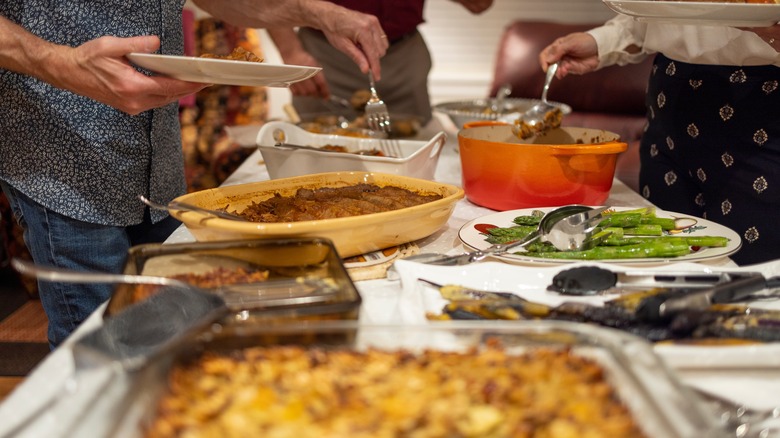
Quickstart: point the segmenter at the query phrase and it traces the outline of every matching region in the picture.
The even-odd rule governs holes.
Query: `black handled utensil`
[[[780,287],[780,277],[765,278],[762,274],[754,274],[738,277],[711,287],[686,293],[681,296],[667,297],[658,296],[645,299],[637,308],[636,315],[639,319],[648,322],[656,322],[668,319],[680,312],[694,310],[703,310],[714,304],[738,302],[761,290]]]
[[[656,272],[643,270],[618,272],[596,266],[581,266],[557,272],[547,290],[563,294],[576,296],[618,292],[622,290],[657,288],[707,288],[719,283],[727,282],[735,278],[758,273],[703,272],[679,271]]]

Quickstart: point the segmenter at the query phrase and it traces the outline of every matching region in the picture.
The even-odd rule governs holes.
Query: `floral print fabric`
[[[131,116],[85,97],[55,88],[34,78],[0,69],[0,178],[45,207],[78,220],[107,225],[126,226],[142,222],[145,206],[136,198],[140,193],[163,203],[185,192],[183,163],[177,105],[173,104],[135,116]],[[5,0],[0,3],[0,13],[40,37],[58,44],[74,46],[105,35],[124,37],[140,35],[158,35],[162,41],[161,54],[182,54],[181,13],[184,0],[128,0],[120,2],[105,0]],[[166,216],[166,212],[152,211],[154,222]]]
[[[772,66],[745,67],[735,66],[710,66],[687,64],[658,55],[654,65],[647,94],[648,126],[640,147],[641,160],[640,189],[643,196],[664,210],[699,216],[728,227],[741,235],[743,248],[731,258],[741,265],[757,263],[780,258],[780,233],[777,228],[780,215],[780,117],[780,68]]]

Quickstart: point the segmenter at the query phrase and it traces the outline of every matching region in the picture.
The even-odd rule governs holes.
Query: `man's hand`
[[[322,21],[321,29],[328,40],[334,47],[346,54],[356,63],[361,71],[367,74],[370,68],[377,81],[381,78],[380,58],[384,55],[389,47],[388,39],[378,20],[375,16],[356,12],[345,8],[330,8],[322,11],[320,17]]]
[[[56,86],[93,99],[133,115],[174,102],[185,96],[197,92],[209,85],[187,82],[160,76],[147,76],[138,72],[124,56],[132,52],[153,53],[159,48],[160,42],[157,36],[143,36],[128,38],[120,38],[105,36],[88,42],[76,48],[61,47],[58,51],[61,55],[52,59],[54,69],[49,71],[50,83]]]
[[[465,8],[471,12],[475,14],[479,14],[483,12],[489,8],[493,4],[493,0],[452,0],[461,4]]]
[[[370,68],[377,80],[382,76],[379,60],[386,52],[389,46],[387,38],[376,17],[351,10],[327,1],[317,0],[276,0],[272,1],[244,0],[234,0],[229,2],[222,0],[193,0],[197,5],[210,13],[216,18],[224,20],[238,26],[262,28],[304,26],[321,30],[332,45],[350,57],[365,74]]]
[[[294,83],[290,87],[291,93],[296,96],[306,96],[319,97],[325,99],[330,98],[330,92],[322,70],[319,73],[306,80]],[[285,64],[317,67],[321,67],[320,63],[312,56],[307,52],[303,52],[298,55],[285,60]]]
[[[91,98],[130,114],[135,114],[173,102],[184,96],[194,93],[207,86],[157,76],[149,77],[135,70],[124,56],[130,52],[152,53],[159,48],[160,42],[157,36],[143,36],[131,38],[101,37],[74,48],[45,41],[4,17],[0,16],[0,68],[35,77],[54,86]]]
[[[269,28],[267,30],[278,50],[284,62],[291,65],[299,65],[317,67],[321,67],[320,63],[309,53],[304,49],[297,34],[293,28]],[[319,97],[326,99],[330,97],[330,91],[322,71],[309,79],[295,83],[290,86],[291,93],[295,96],[306,96]]]

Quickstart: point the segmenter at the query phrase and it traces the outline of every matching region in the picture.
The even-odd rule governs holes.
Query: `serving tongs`
[[[684,288],[688,289],[709,288],[716,284],[729,282],[736,279],[759,274],[754,272],[659,271],[641,270],[631,270],[620,272],[613,271],[599,266],[586,265],[562,270],[554,276],[548,290],[566,295],[573,295],[577,296],[620,293],[626,291],[655,288]]]
[[[524,247],[539,240],[549,242],[558,249],[562,251],[580,251],[589,249],[601,243],[611,233],[601,231],[596,225],[602,220],[602,214],[608,207],[595,208],[579,205],[570,205],[557,208],[546,213],[539,222],[537,229],[522,239],[514,242],[493,245],[483,250],[478,250],[458,255],[449,256],[441,254],[420,254],[409,257],[404,260],[437,265],[462,265],[482,260],[489,256],[499,255],[507,252],[512,249]]]
[[[238,215],[219,210],[213,210],[174,200],[165,205],[151,200],[142,195],[138,195],[138,198],[146,205],[154,209],[172,212],[175,211],[187,211],[200,213],[224,219],[232,220],[236,221],[247,222],[248,220]]]

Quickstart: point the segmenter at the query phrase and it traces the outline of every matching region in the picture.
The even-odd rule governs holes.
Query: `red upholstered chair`
[[[638,146],[645,124],[645,109],[644,102],[647,83],[653,60],[649,58],[638,64],[608,67],[585,75],[570,75],[561,80],[555,79],[549,88],[548,99],[568,104],[572,107],[573,112],[565,117],[562,125],[603,129],[617,133],[629,145],[629,149],[619,157],[616,173],[616,177],[637,191],[639,167]],[[585,31],[601,24],[566,24],[537,21],[516,21],[507,26],[500,40],[490,94],[494,96],[501,85],[510,84],[512,88],[511,97],[540,99],[545,76],[538,62],[538,53],[557,38],[573,32]]]

